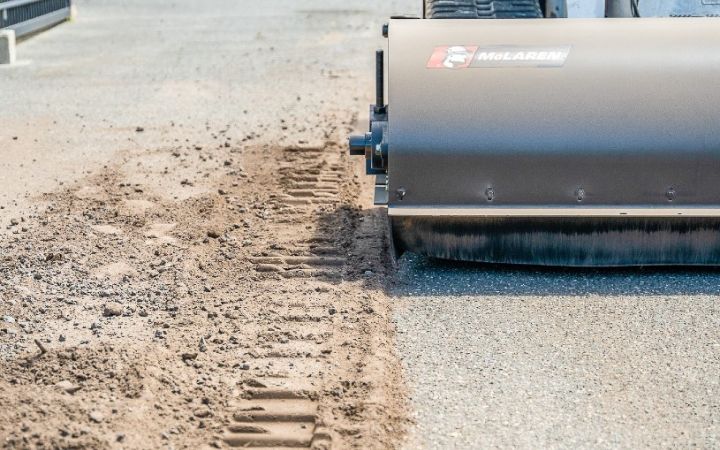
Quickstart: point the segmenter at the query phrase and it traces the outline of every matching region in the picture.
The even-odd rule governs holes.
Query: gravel
[[[396,315],[400,353],[405,368],[417,421],[406,448],[615,448],[717,446],[720,438],[720,329],[720,273],[716,270],[542,270],[435,262],[411,255],[401,260]]]

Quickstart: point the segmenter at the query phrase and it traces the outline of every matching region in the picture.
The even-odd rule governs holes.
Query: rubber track
[[[426,0],[426,17],[434,19],[455,19],[459,18],[476,19],[506,19],[529,18],[542,18],[542,11],[540,5],[539,0]]]

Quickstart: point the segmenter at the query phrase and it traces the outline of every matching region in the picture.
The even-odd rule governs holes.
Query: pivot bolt
[[[666,193],[666,197],[671,203],[676,197],[676,193],[675,189],[671,187],[671,188],[668,189]]]
[[[403,187],[401,187],[396,190],[396,196],[398,200],[402,201],[406,195],[406,189]]]
[[[494,188],[490,187],[488,187],[485,192],[486,197],[488,201],[493,201],[495,196],[495,193]]]
[[[366,153],[366,147],[371,141],[371,137],[370,133],[366,133],[364,136],[356,135],[349,137],[349,144],[350,154],[356,156],[364,156]]]
[[[582,202],[585,196],[585,190],[582,188],[578,188],[576,191],[576,197],[578,202]]]

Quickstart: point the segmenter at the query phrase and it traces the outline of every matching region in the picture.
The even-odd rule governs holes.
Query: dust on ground
[[[119,160],[65,190],[36,198],[37,212],[13,219],[0,243],[0,399],[0,440],[5,448],[91,449],[112,448],[224,448],[232,446],[277,446],[317,448],[393,448],[400,444],[407,421],[401,370],[394,349],[394,335],[385,288],[388,278],[382,213],[361,202],[371,189],[346,155],[342,141],[354,122],[329,116],[316,126],[329,130],[322,141],[265,142],[260,129],[232,139],[229,126],[206,127],[214,146],[174,143],[163,148],[128,151]]]

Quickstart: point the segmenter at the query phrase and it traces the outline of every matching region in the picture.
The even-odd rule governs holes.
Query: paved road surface
[[[396,311],[400,351],[407,371],[417,423],[406,448],[659,448],[718,447],[720,440],[720,271],[645,270],[579,271],[524,269],[441,263],[413,257],[402,259]]]

